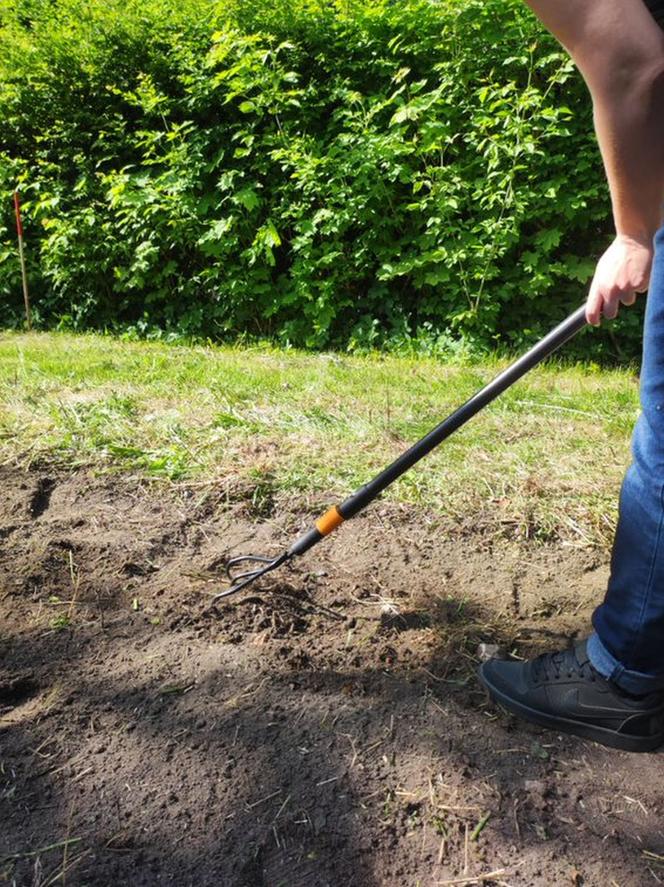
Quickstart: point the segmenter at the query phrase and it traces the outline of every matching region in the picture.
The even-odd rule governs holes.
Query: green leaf
[[[277,247],[281,245],[281,239],[272,221],[268,219],[265,226],[266,240],[274,246]]]
[[[244,207],[246,210],[251,211],[259,206],[261,202],[261,198],[260,197],[253,188],[247,187],[237,192],[234,196],[234,201]]]

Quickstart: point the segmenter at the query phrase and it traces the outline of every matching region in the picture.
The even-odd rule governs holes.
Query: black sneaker
[[[520,717],[556,731],[574,734],[608,746],[635,752],[652,751],[664,742],[664,691],[641,697],[629,696],[599,674],[588,661],[585,639],[572,649],[543,655],[531,661],[519,662],[493,659],[481,665],[478,677],[493,699],[501,706]]]

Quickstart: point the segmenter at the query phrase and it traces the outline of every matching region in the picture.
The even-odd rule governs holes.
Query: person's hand
[[[616,318],[620,304],[631,305],[635,302],[637,294],[647,290],[651,272],[653,256],[653,246],[651,241],[639,240],[619,234],[598,262],[586,305],[586,318],[590,324],[599,325],[602,316],[608,319]]]

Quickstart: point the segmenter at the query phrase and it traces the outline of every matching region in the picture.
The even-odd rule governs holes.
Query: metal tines
[[[277,568],[289,558],[289,552],[285,552],[275,558],[256,555],[243,555],[232,558],[226,563],[226,574],[231,584],[228,588],[212,597],[211,602],[227,597],[238,592],[267,573]],[[251,564],[262,565],[237,573],[236,569],[240,564]]]

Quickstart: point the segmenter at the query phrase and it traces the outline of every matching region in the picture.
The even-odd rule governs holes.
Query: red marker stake
[[[27,330],[31,331],[31,316],[27,277],[23,241],[23,231],[21,218],[19,197],[18,192],[14,192],[14,203],[18,240],[20,263],[21,263],[22,281],[24,299],[26,315],[26,322]]]

